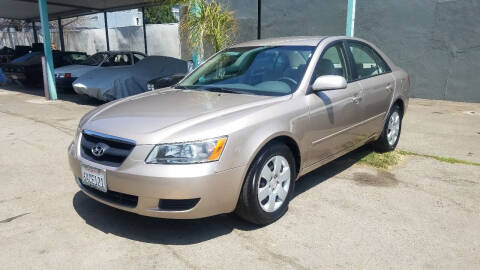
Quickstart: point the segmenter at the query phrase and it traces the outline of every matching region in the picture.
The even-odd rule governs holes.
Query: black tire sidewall
[[[246,197],[247,196],[250,215],[254,220],[253,222],[262,225],[270,224],[281,217],[287,211],[289,202],[293,194],[296,177],[296,171],[294,158],[290,150],[286,145],[280,144],[272,144],[264,149],[256,158],[252,165],[246,178],[247,192]],[[284,202],[279,209],[271,213],[263,210],[258,199],[258,191],[257,187],[260,180],[261,171],[265,165],[272,157],[278,155],[284,157],[289,164],[290,170],[290,184],[286,200]]]

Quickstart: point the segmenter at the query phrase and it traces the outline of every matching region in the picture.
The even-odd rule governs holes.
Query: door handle
[[[352,100],[354,104],[358,104],[360,103],[362,99],[361,96],[357,95],[353,97],[352,96]]]

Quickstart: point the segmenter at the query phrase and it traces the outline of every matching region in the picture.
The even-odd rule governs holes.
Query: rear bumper
[[[243,180],[245,167],[239,167],[216,173],[216,162],[190,165],[161,165],[145,164],[143,154],[151,150],[151,146],[144,146],[140,145],[135,147],[131,154],[119,168],[113,168],[92,162],[81,157],[73,146],[70,147],[68,156],[70,165],[76,181],[82,191],[90,197],[100,202],[116,208],[142,215],[156,217],[178,219],[193,219],[231,212],[235,209]],[[84,186],[81,181],[81,163],[106,170],[108,194]],[[188,202],[196,202],[192,208],[179,210],[165,209],[160,205],[162,200],[180,200]]]
[[[72,84],[77,78],[72,77],[70,78],[56,78],[55,83],[56,81],[56,86],[62,88],[71,88],[73,87]]]

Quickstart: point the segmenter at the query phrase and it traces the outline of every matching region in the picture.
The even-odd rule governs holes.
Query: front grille
[[[130,140],[125,139],[84,130],[82,133],[81,146],[81,153],[82,157],[88,160],[104,165],[114,167],[119,167],[127,157],[135,146],[135,142]],[[106,146],[105,150],[101,156],[96,156],[92,153],[92,149],[99,143]]]
[[[157,207],[161,210],[168,211],[183,211],[192,209],[199,201],[201,199],[197,198],[195,199],[161,199],[159,202],[159,206]]]
[[[121,193],[109,190],[107,192],[103,192],[82,184],[80,179],[79,182],[83,189],[87,190],[87,191],[93,195],[111,203],[117,204],[122,206],[134,208],[137,206],[138,201],[138,197],[136,196],[123,193]]]

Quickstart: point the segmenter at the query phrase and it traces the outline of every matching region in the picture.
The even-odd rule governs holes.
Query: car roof
[[[112,50],[110,51],[101,51],[97,53],[101,53],[112,54],[125,53],[133,53],[145,55],[144,53],[136,51],[128,51]]]
[[[231,47],[238,47],[259,46],[318,46],[321,41],[327,38],[338,39],[343,39],[356,40],[366,42],[365,40],[353,37],[341,36],[294,36],[290,37],[283,37],[262,39],[258,40],[254,40],[242,43],[237,44]]]
[[[296,36],[292,37],[288,37],[270,38],[266,39],[254,40],[242,43],[237,44],[232,47],[238,47],[261,46],[317,46],[319,42],[325,38],[324,36]]]

